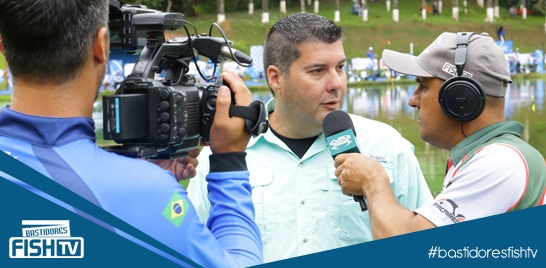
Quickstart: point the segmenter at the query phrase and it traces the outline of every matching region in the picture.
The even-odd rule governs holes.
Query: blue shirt
[[[343,195],[335,174],[334,161],[328,149],[324,133],[320,134],[316,140],[301,159],[297,156],[276,136],[270,130],[251,140],[247,148],[247,160],[252,188],[252,197],[256,211],[256,220],[261,232],[264,249],[264,261],[269,262],[318,252],[369,241],[372,240],[368,211],[362,212],[358,203],[351,197]],[[393,128],[383,123],[354,115],[350,115],[355,127],[360,151],[375,159],[383,165],[389,177],[393,191],[400,204],[412,210],[433,198],[420,169],[418,162],[413,152],[414,147]],[[198,171],[198,175],[189,182],[188,194],[201,219],[207,219],[210,205],[207,199],[207,190],[203,172]],[[206,155],[211,151],[204,147],[199,157],[199,166],[208,166]],[[269,112],[274,110],[274,98],[267,105]]]
[[[177,182],[172,173],[144,160],[129,158],[105,151],[95,144],[94,121],[85,117],[63,118],[40,117],[22,114],[5,107],[0,112],[0,149],[15,158],[80,195],[121,219],[199,264],[206,267],[246,267],[262,263],[262,247],[259,231],[254,221],[254,210],[252,205],[247,170],[242,169],[226,172],[212,172],[207,175],[209,196],[212,203],[211,218],[207,226],[200,221],[182,186]],[[179,205],[180,213],[174,216],[168,211],[175,202]]]

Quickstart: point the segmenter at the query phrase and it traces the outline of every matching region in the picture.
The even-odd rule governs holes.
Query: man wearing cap
[[[415,76],[419,86],[409,100],[408,105],[417,108],[420,139],[438,148],[449,150],[450,156],[442,192],[433,200],[412,211],[400,206],[392,194],[384,169],[376,162],[362,154],[341,154],[335,158],[336,175],[345,195],[363,195],[367,197],[373,235],[375,239],[466,221],[545,204],[546,182],[546,167],[543,155],[520,138],[524,127],[518,122],[504,120],[504,98],[507,87],[511,80],[503,52],[487,34],[460,33],[443,33],[417,57],[389,50],[383,50],[383,60],[388,67],[398,72]]]
[[[375,54],[373,50],[373,48],[374,47],[370,46],[366,54],[367,57],[371,60],[373,60],[374,54]]]

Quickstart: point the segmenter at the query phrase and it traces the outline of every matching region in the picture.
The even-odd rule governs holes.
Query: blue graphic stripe
[[[63,186],[85,198],[96,205],[102,208],[102,206],[87,185],[75,171],[58,155],[54,149],[33,145],[31,146],[36,157],[42,164],[49,174],[52,179]]]
[[[27,184],[32,186],[38,190],[46,193],[104,222],[145,243],[163,253],[162,256],[169,255],[190,265],[196,267],[200,266],[180,253],[168,247],[146,234],[116,217],[79,195],[71,191],[59,184],[13,158],[0,150],[0,160],[2,171],[7,174]]]

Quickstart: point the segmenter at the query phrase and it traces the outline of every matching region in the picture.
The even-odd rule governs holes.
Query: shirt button
[[[306,203],[306,201],[305,200],[301,200],[300,204],[301,203],[303,205],[307,204]]]
[[[308,239],[307,238],[303,238],[302,242],[303,240],[303,243],[307,243],[308,241]]]
[[[303,167],[304,165],[305,164],[301,163],[300,162],[299,167]]]

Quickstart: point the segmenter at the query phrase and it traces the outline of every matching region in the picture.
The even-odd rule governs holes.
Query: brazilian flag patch
[[[174,193],[165,209],[163,210],[162,215],[166,218],[177,227],[179,227],[183,220],[186,214],[188,208],[188,204],[178,192]]]

